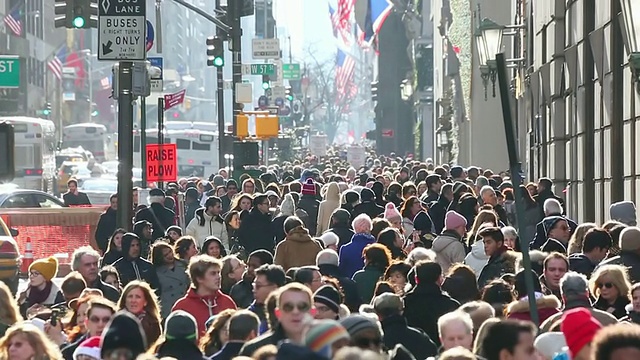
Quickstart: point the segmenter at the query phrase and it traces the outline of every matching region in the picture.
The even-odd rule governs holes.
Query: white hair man
[[[439,318],[437,323],[440,340],[444,351],[460,346],[472,351],[473,346],[473,331],[474,327],[472,317],[467,313],[459,310],[444,314]]]
[[[545,200],[543,205],[544,217],[536,226],[536,233],[530,244],[530,250],[538,250],[544,245],[548,238],[546,229],[544,224],[546,219],[557,217],[563,218],[567,222],[569,229],[569,236],[571,236],[577,227],[577,223],[563,214],[563,210],[562,203],[555,198],[550,198]]]
[[[82,276],[86,283],[88,288],[92,288],[101,290],[105,298],[115,303],[119,300],[120,295],[118,290],[103,282],[99,277],[99,266],[100,256],[98,252],[89,246],[84,246],[75,250],[72,256],[72,270],[77,271]]]

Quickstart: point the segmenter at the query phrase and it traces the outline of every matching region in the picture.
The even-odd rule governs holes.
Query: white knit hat
[[[101,359],[100,336],[95,336],[90,338],[83,341],[76,349],[73,354],[73,360],[78,359],[79,356],[82,355],[88,356],[97,360]]]

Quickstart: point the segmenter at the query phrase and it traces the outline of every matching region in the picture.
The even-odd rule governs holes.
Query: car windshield
[[[81,187],[82,191],[104,191],[113,193],[117,193],[117,181],[108,180],[102,179],[89,179],[84,181]]]

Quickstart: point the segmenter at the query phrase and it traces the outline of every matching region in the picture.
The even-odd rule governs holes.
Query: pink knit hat
[[[316,195],[316,189],[315,184],[312,178],[307,178],[305,182],[302,186],[302,195]]]
[[[393,203],[390,202],[386,204],[384,214],[384,218],[388,220],[393,219],[400,218],[401,220],[401,215],[399,211],[398,211]]]
[[[466,227],[467,223],[466,219],[461,215],[458,213],[454,211],[448,211],[445,216],[445,229],[448,230],[453,230],[462,226]]]

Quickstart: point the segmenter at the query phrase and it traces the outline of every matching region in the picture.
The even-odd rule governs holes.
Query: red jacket
[[[203,297],[197,294],[194,288],[190,288],[186,295],[177,301],[173,306],[172,311],[181,310],[188,312],[195,318],[198,326],[199,336],[203,336],[207,330],[205,323],[210,317],[219,313],[227,309],[237,309],[236,305],[232,299],[218,290],[216,294],[212,296],[207,296]]]

